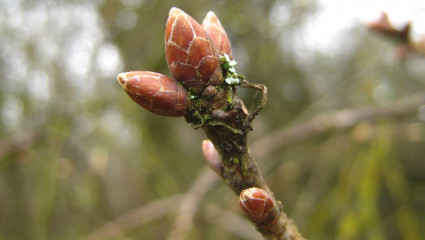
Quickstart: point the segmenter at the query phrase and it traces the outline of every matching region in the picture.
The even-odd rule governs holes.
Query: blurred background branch
[[[336,131],[352,127],[362,122],[373,122],[382,119],[388,119],[400,117],[407,115],[418,114],[421,106],[425,106],[425,93],[421,92],[405,98],[387,106],[374,107],[368,107],[357,109],[345,109],[338,111],[326,113],[321,113],[311,119],[308,122],[300,123],[268,135],[254,142],[253,147],[253,153],[258,152],[257,157],[263,158],[274,152],[305,140],[319,135],[332,130]]]
[[[190,189],[186,192],[185,196],[181,202],[178,212],[178,214],[175,220],[174,228],[169,234],[167,239],[172,240],[182,240],[187,239],[187,236],[193,225],[194,218],[196,213],[198,212],[200,203],[202,202],[208,193],[218,181],[217,182],[218,178],[215,173],[208,168],[204,168],[200,173],[198,178],[194,182]]]
[[[7,139],[0,139],[0,159],[4,159],[6,155],[15,154],[20,154],[29,150],[34,143],[35,140],[37,139],[36,134],[30,131],[31,132],[25,132],[17,133],[17,135]]]
[[[184,198],[184,195],[180,194],[163,199],[154,201],[118,218],[111,222],[106,223],[87,237],[82,239],[89,240],[100,240],[113,239],[118,238],[130,231],[145,224],[148,224],[149,222],[173,213],[176,209],[175,206],[180,203],[181,203]]]

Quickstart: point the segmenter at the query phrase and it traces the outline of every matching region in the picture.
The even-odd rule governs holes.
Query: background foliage
[[[206,1],[202,0],[168,1],[127,0],[115,1],[35,1],[0,1],[0,213],[0,239],[81,239],[104,224],[147,203],[187,191],[205,164],[200,148],[204,133],[194,130],[181,119],[155,116],[134,104],[115,80],[117,72],[133,70],[148,70],[169,74],[164,55],[164,31],[169,8],[178,6],[200,22],[210,9],[217,14],[230,37],[239,72],[245,75],[249,81],[263,83],[269,87],[269,103],[254,123],[255,128],[250,137],[254,143],[275,132],[309,120],[317,115],[348,108],[389,106],[398,99],[423,91],[425,83],[425,57],[412,56],[402,60],[395,58],[393,44],[370,33],[360,24],[346,32],[346,42],[335,45],[335,51],[325,52],[305,48],[301,36],[303,27],[320,7],[314,0],[283,1],[269,0],[232,1],[228,0]],[[282,200],[287,213],[294,219],[304,236],[311,239],[421,239],[425,237],[425,167],[425,110],[423,106],[414,112],[401,117],[362,122],[351,128],[331,131],[264,155],[257,151],[259,164],[278,199]],[[208,204],[239,214],[236,197],[221,181],[207,196],[201,205],[188,239],[244,239],[240,235],[222,229],[218,219],[207,214]],[[122,233],[120,239],[165,239],[173,227],[175,214],[171,211],[160,218]],[[250,91],[241,91],[249,106],[258,102],[259,96]]]

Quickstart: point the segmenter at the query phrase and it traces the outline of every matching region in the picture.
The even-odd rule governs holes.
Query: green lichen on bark
[[[227,185],[238,195],[245,189],[253,187],[261,188],[273,196],[275,214],[276,218],[264,223],[256,225],[257,230],[267,239],[285,239],[300,240],[304,239],[300,234],[292,220],[288,218],[284,212],[281,202],[276,200],[265,182],[259,169],[251,154],[248,146],[247,135],[252,129],[251,123],[255,117],[266,103],[267,88],[263,85],[246,82],[244,78],[242,78],[245,87],[249,87],[263,91],[263,98],[262,102],[254,112],[250,113],[247,111],[242,101],[237,95],[235,86],[226,84],[208,89],[215,94],[204,94],[192,100],[187,114],[186,119],[195,128],[199,128],[203,129],[207,136],[215,146],[220,155],[222,162],[222,166],[219,174]]]

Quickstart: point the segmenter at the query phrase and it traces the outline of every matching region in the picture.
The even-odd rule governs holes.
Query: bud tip
[[[169,12],[169,16],[175,15],[179,15],[185,12],[182,11],[182,10],[176,7],[172,7]]]
[[[214,12],[213,11],[209,11],[207,14],[205,19],[209,19],[208,20],[213,17],[216,16]]]
[[[122,85],[123,88],[126,88],[126,83],[128,79],[126,71],[125,73],[120,73],[117,78],[118,82]]]
[[[219,21],[217,17],[213,11],[209,11],[204,19],[202,24],[205,25],[210,24],[210,23]]]

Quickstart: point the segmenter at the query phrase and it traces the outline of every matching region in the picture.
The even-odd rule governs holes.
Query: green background
[[[329,52],[303,48],[302,29],[320,7],[314,0],[281,1],[273,0],[227,1],[223,0],[209,1],[194,0],[174,1],[127,0],[117,1],[0,1],[0,240],[35,239],[83,239],[107,223],[132,213],[141,206],[188,191],[206,165],[201,150],[201,143],[205,136],[200,130],[195,131],[182,118],[160,117],[146,111],[130,100],[116,80],[119,71],[146,70],[169,74],[164,55],[164,31],[169,9],[176,5],[199,21],[211,10],[219,17],[231,40],[238,71],[250,81],[267,85],[269,89],[268,104],[254,122],[254,131],[249,135],[253,151],[268,183],[304,236],[309,239],[424,239],[425,233],[425,174],[425,131],[423,106],[395,117],[382,117],[375,121],[361,121],[349,127],[335,127],[299,141],[290,138],[285,146],[276,146],[275,151],[267,151],[255,145],[277,132],[309,121],[345,109],[390,107],[398,100],[424,92],[425,78],[425,57],[412,54],[404,59],[396,59],[394,43],[370,32],[360,23],[344,32],[346,41]],[[222,181],[209,190],[202,200],[187,239],[259,239],[248,222],[243,221],[237,197]],[[151,219],[149,214],[137,216],[134,226],[119,232],[117,239],[165,239],[173,229],[179,204],[177,200],[165,207],[165,213]],[[253,91],[240,91],[251,111],[260,100],[260,95]],[[227,222],[222,217],[224,213],[236,218]]]

